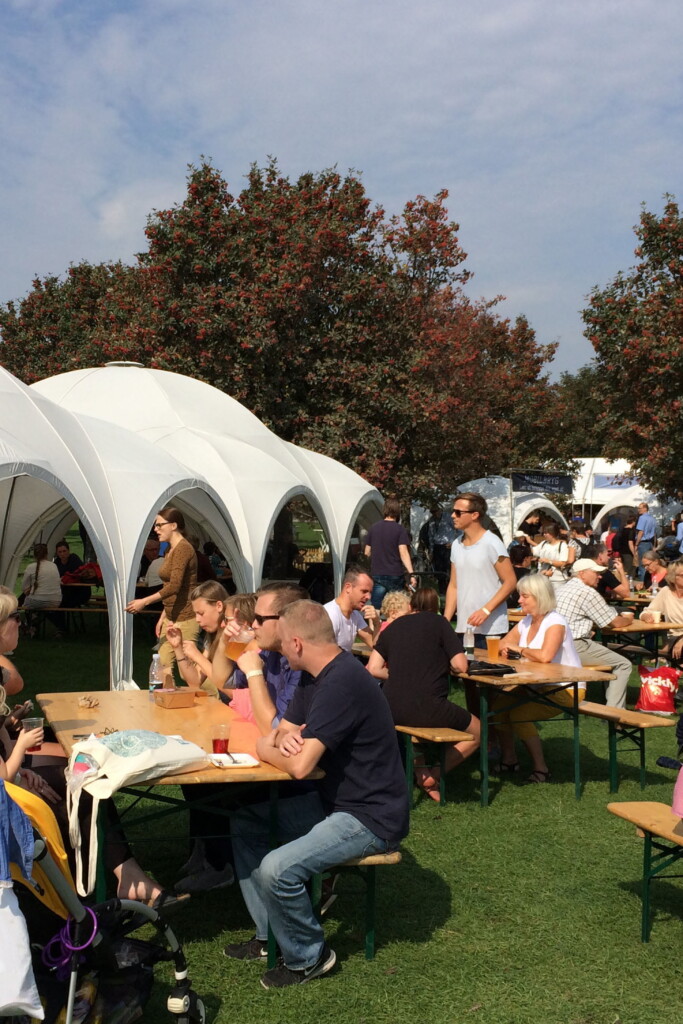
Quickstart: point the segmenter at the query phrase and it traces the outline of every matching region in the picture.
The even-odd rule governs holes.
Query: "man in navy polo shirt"
[[[318,766],[326,773],[317,790],[279,803],[278,830],[286,845],[269,850],[269,804],[255,805],[231,816],[235,867],[245,901],[257,929],[254,939],[225,947],[225,955],[244,960],[265,959],[268,922],[283,956],[280,965],[264,974],[260,983],[266,988],[279,988],[308,981],[331,970],[337,958],[325,941],[323,930],[313,911],[306,884],[311,877],[349,859],[395,849],[408,831],[408,792],[391,715],[385,697],[365,668],[350,654],[337,647],[330,618],[320,604],[300,600],[282,610],[278,626],[282,650],[292,667],[305,672],[279,727],[257,741],[257,756],[299,779],[305,778]]]

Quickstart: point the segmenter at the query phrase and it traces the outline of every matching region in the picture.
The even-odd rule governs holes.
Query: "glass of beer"
[[[225,649],[225,653],[226,657],[235,663],[244,651],[247,645],[253,638],[253,632],[244,625],[240,623],[240,633],[226,638]]]
[[[486,638],[487,654],[490,659],[498,659],[500,646],[500,637],[488,636]]]

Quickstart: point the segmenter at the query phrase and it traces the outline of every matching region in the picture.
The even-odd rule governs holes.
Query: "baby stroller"
[[[28,914],[34,972],[46,1020],[67,1024],[88,1024],[91,1020],[124,1024],[139,1019],[150,996],[154,979],[154,964],[173,961],[175,982],[166,1006],[176,1024],[205,1024],[205,1007],[192,988],[185,957],[176,936],[158,911],[135,900],[114,898],[92,906],[84,905],[77,896],[58,827],[51,809],[37,797],[16,786],[0,782],[0,812],[3,818],[2,836],[7,840],[9,819],[17,823],[16,803],[33,827],[33,860],[29,879],[25,877],[26,866],[17,855],[17,844],[6,843],[11,877],[26,887],[19,900],[28,910],[35,898],[50,911],[50,930],[62,923],[60,931],[47,942],[36,942],[35,931],[45,930],[45,914]],[[150,923],[155,929],[154,941],[143,941],[133,936],[133,932]],[[8,1018],[17,1024],[34,1018],[22,1015]]]

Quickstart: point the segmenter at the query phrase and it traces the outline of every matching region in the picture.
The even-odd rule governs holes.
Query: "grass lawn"
[[[224,943],[251,936],[250,924],[237,887],[195,898],[172,921],[188,958],[193,985],[207,1005],[208,1020],[217,1024],[311,1024],[338,1021],[348,1024],[633,1024],[673,1024],[681,1017],[675,992],[683,933],[683,881],[653,881],[654,924],[650,944],[640,943],[640,890],[642,843],[632,826],[608,814],[607,727],[598,720],[581,720],[583,798],[574,800],[570,723],[545,723],[542,734],[554,783],[527,787],[492,779],[492,806],[481,810],[475,764],[451,777],[446,808],[423,799],[414,810],[401,866],[385,868],[379,879],[376,960],[366,963],[362,948],[362,884],[344,877],[325,929],[339,961],[333,974],[300,989],[266,993],[257,983],[263,966],[230,961],[221,954]],[[86,637],[22,642],[15,659],[27,682],[27,694],[60,689],[97,690],[107,678],[108,652],[105,634],[92,632]],[[621,788],[615,799],[671,801],[674,775],[654,766],[658,754],[675,754],[674,730],[657,729],[648,732],[648,788],[640,794],[636,756],[621,756]],[[185,820],[181,818],[157,826],[158,834],[130,831],[139,860],[167,886],[186,855]],[[166,1022],[167,968],[161,964],[145,1021]],[[136,645],[136,679],[145,680],[151,651],[142,633]]]

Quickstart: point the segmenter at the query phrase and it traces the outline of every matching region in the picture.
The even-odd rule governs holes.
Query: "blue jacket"
[[[15,863],[27,880],[31,877],[34,848],[34,840],[31,822],[25,813],[9,796],[6,791],[4,781],[0,780],[0,884],[12,881],[9,866],[10,862]]]

